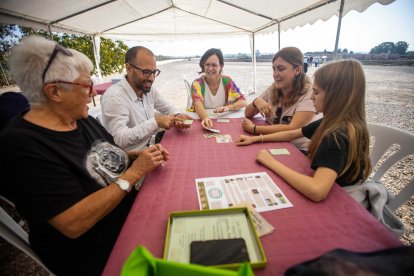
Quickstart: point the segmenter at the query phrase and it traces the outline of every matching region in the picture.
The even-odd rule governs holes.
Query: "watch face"
[[[130,189],[130,185],[128,181],[121,179],[117,179],[116,183],[119,185],[122,190],[129,192],[131,188]]]

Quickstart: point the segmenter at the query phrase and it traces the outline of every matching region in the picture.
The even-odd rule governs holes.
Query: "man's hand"
[[[191,127],[191,124],[186,124],[185,121],[188,120],[195,120],[194,118],[186,114],[180,114],[175,116],[175,126],[180,129],[186,129]]]
[[[154,117],[157,123],[158,127],[168,130],[169,129],[173,126],[175,121],[175,117],[172,115],[158,115]]]
[[[242,121],[242,126],[245,131],[252,134],[254,133],[254,125],[252,121],[246,118],[245,117]]]

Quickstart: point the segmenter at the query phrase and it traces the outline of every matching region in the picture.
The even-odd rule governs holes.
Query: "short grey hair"
[[[24,38],[19,44],[12,48],[9,58],[9,65],[10,71],[17,84],[29,101],[31,105],[43,105],[47,100],[43,90],[45,83],[47,83],[59,80],[71,82],[78,78],[81,72],[85,71],[90,72],[94,69],[93,64],[87,56],[73,49],[67,49],[72,53],[71,57],[58,52],[56,56],[50,65],[45,76],[45,80],[43,82],[43,73],[56,46],[56,42],[39,36],[32,35]]]

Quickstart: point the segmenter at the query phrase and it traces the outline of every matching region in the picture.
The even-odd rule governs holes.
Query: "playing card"
[[[290,153],[287,149],[283,148],[278,148],[280,149],[269,149],[269,152],[273,155],[289,155]]]
[[[220,135],[216,136],[216,142],[219,143],[228,143],[232,142],[232,140],[231,135],[227,134],[225,135]]]
[[[217,119],[217,122],[226,123],[230,122],[230,120],[228,119]]]

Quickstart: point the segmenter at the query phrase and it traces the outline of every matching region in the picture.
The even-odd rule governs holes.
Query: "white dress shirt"
[[[178,109],[166,101],[158,91],[152,87],[150,93],[142,94],[142,98],[139,98],[128,82],[125,76],[121,81],[109,87],[101,98],[102,118],[103,123],[106,129],[112,134],[117,145],[127,150],[141,150],[152,144],[154,139],[154,134],[160,130],[155,119],[156,112],[166,115],[170,115],[178,113]]]

